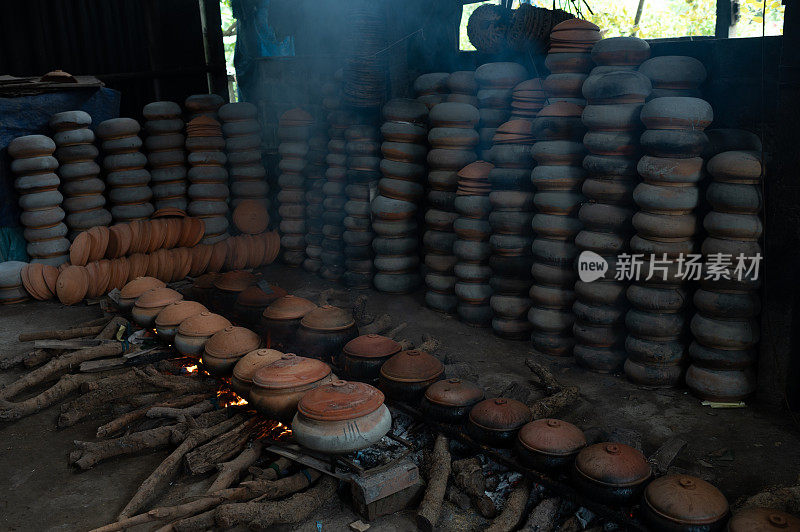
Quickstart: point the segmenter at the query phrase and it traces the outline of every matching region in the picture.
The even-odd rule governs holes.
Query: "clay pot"
[[[86,269],[80,266],[67,266],[59,275],[56,284],[56,294],[60,302],[65,305],[71,305],[76,304],[83,300],[87,292],[88,288],[89,278]]]
[[[651,468],[643,454],[634,448],[618,443],[599,443],[583,448],[576,458],[573,470],[573,479],[578,488],[595,499],[610,504],[623,504],[635,501],[642,492],[652,475]]]
[[[291,353],[286,353],[278,360],[257,369],[253,375],[249,401],[256,410],[270,419],[274,419],[286,423],[290,423],[296,412],[298,402],[309,390],[330,382],[335,378],[328,365],[318,360],[298,356]]]
[[[259,277],[249,272],[241,270],[237,270],[224,273],[214,280],[214,289],[212,293],[212,306],[217,309],[227,313],[232,311],[239,295],[242,292],[247,288],[254,285]]]
[[[232,390],[241,398],[248,398],[250,393],[254,373],[260,368],[278,360],[283,356],[282,352],[272,349],[256,349],[239,358],[232,370],[231,383]]]
[[[148,277],[138,276],[124,285],[120,291],[120,297],[119,306],[121,310],[128,310],[132,309],[138,297],[148,290],[165,287],[167,285],[162,281],[153,277]]]
[[[428,386],[439,380],[444,372],[444,366],[439,360],[424,351],[416,350],[408,350],[395,354],[382,365],[379,374],[379,386],[383,392],[392,397],[413,404],[419,400]]]
[[[644,520],[658,530],[680,532],[689,532],[722,530],[729,513],[729,507],[725,496],[715,487],[702,479],[686,475],[673,474],[659,478],[648,484],[645,490],[643,499]]]
[[[158,336],[168,342],[172,342],[181,323],[190,317],[209,310],[203,305],[195,301],[178,300],[164,307],[158,314],[155,319],[155,326]]]
[[[246,234],[258,234],[264,232],[267,228],[269,224],[269,214],[263,201],[245,199],[240,202],[234,210],[232,216],[234,224],[240,231]]]
[[[211,373],[217,375],[226,375],[230,373],[240,358],[246,354],[257,349],[261,343],[260,337],[254,332],[248,329],[241,327],[227,326],[210,337],[205,343],[202,358],[202,365]]]
[[[469,420],[467,426],[467,433],[478,442],[494,447],[507,447],[512,446],[519,428],[531,421],[532,415],[529,408],[524,404],[517,400],[498,397],[500,398],[486,399],[474,405],[469,414]]]
[[[782,532],[780,531],[793,532],[800,531],[800,519],[790,514],[777,510],[766,508],[751,507],[740,510],[732,516],[728,523],[726,530],[728,532]]]
[[[644,61],[639,67],[639,71],[650,79],[654,87],[676,89],[689,89],[696,88],[705,81],[707,73],[705,68],[701,62],[695,58],[687,56],[659,56]]]
[[[390,430],[392,421],[387,407],[383,404],[384,396],[379,390],[365,383],[335,380],[331,382],[317,387],[303,395],[297,406],[297,413],[292,422],[293,435],[300,445],[310,449],[328,454],[343,454],[357,451],[375,444]]]
[[[165,287],[161,287],[146,291],[142,295],[137,298],[134,306],[131,311],[132,318],[136,323],[145,328],[152,328],[154,324],[156,317],[165,307],[175,302],[183,299],[183,295],[171,289]]]
[[[451,424],[460,424],[464,422],[473,406],[484,398],[484,393],[482,389],[473,383],[456,378],[437,381],[427,388],[421,401],[421,409],[427,417],[436,422]]]
[[[517,436],[516,450],[525,464],[534,469],[555,469],[570,464],[581,449],[586,446],[586,437],[580,429],[570,423],[556,419],[539,419],[523,425]]]
[[[268,345],[281,349],[295,345],[297,331],[300,326],[300,322],[303,317],[317,307],[314,303],[303,298],[291,295],[287,295],[276,300],[263,312],[260,324],[260,332]]]
[[[229,321],[220,315],[209,312],[201,312],[201,313],[190,317],[183,321],[179,327],[174,340],[174,345],[178,352],[185,356],[197,358],[201,356],[206,341],[217,332],[231,325]]]
[[[279,298],[287,295],[286,291],[275,285],[270,285],[267,292],[258,286],[251,286],[240,292],[234,306],[234,313],[237,319],[244,323],[254,326],[258,325],[265,309],[273,302]]]
[[[329,305],[323,305],[305,314],[301,320],[296,339],[301,352],[309,356],[328,362],[332,362],[339,359],[343,348],[348,342],[358,336],[357,328],[350,312],[344,309]]]
[[[381,367],[383,363],[401,350],[401,345],[389,338],[375,334],[360,336],[351,340],[344,345],[339,365],[343,367],[343,371],[348,378],[367,381],[373,381],[378,379]]]

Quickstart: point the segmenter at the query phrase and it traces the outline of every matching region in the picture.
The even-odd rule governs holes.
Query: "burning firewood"
[[[510,532],[516,529],[523,516],[528,498],[531,491],[531,483],[526,477],[520,483],[511,493],[506,502],[500,515],[492,521],[491,525],[486,532]]]
[[[455,484],[463,490],[469,496],[472,503],[483,517],[492,518],[496,515],[497,511],[494,502],[486,494],[485,476],[477,456],[452,462],[453,479]]]
[[[98,427],[96,435],[99,439],[110,435],[122,429],[136,421],[145,418],[150,410],[157,408],[179,408],[192,405],[211,397],[211,394],[196,394],[176,398],[171,400],[160,402],[154,405],[150,404],[122,415],[107,423]]]
[[[537,378],[539,382],[538,383],[548,394],[548,396],[537,400],[529,405],[534,419],[553,417],[559,413],[575,404],[579,398],[578,388],[574,386],[565,387],[561,385],[548,369],[531,358],[527,358],[525,363]]]
[[[218,464],[217,467],[219,472],[216,478],[206,492],[210,494],[229,487],[238,480],[239,476],[257,461],[261,454],[262,449],[262,445],[258,440],[250,443],[239,454],[237,457],[230,461]],[[273,473],[277,474],[273,469]]]
[[[555,528],[557,518],[561,504],[561,499],[555,497],[545,499],[538,503],[536,507],[531,512],[526,522],[519,532],[552,532]]]
[[[442,434],[437,434],[428,468],[428,482],[423,499],[417,512],[416,521],[418,527],[427,532],[434,530],[439,518],[451,469],[451,456],[449,450],[449,440]]]

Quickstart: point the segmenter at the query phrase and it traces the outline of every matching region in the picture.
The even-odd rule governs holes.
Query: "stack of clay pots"
[[[309,141],[309,149],[305,174],[306,198],[306,258],[303,263],[303,268],[307,271],[316,273],[320,271],[322,267],[321,255],[323,250],[322,245],[324,237],[323,228],[324,200],[325,196],[323,189],[326,182],[325,178],[328,137],[326,122],[318,119]]]
[[[246,199],[259,201],[269,208],[269,186],[266,181],[266,173],[261,156],[261,129],[257,117],[257,107],[251,103],[243,102],[224,104],[218,111],[222,124],[222,130],[225,137],[226,149],[231,192],[231,208],[237,207],[241,201]]]
[[[639,71],[650,79],[653,88],[650,99],[667,96],[684,97],[701,97],[700,86],[705,80],[707,73],[703,64],[695,58],[686,56],[659,56],[644,61],[639,67]]]
[[[338,109],[337,89],[335,85],[327,89],[328,96],[323,100],[323,104],[329,111],[328,118],[330,139],[328,143],[326,160],[327,166],[325,174],[326,181],[323,187],[324,198],[323,203],[323,219],[322,266],[319,273],[323,278],[334,281],[340,279],[344,273],[345,260],[343,235],[344,231],[343,221],[347,215],[344,209],[347,199],[346,191],[347,183],[347,163],[346,144],[344,133],[350,122],[350,114]]]
[[[455,200],[458,183],[458,171],[478,159],[475,150],[478,144],[478,134],[476,130],[480,117],[478,109],[468,104],[452,102],[446,102],[437,105],[430,110],[429,121],[431,128],[428,135],[430,150],[427,155],[429,192],[427,199],[428,209],[425,215],[426,231],[423,236],[426,270],[425,281],[427,286],[426,303],[432,309],[451,314],[456,312],[457,302],[455,291],[454,267],[457,261],[452,248],[456,239],[453,224],[458,215],[455,210]]]
[[[760,298],[758,293],[763,273],[763,262],[758,265],[758,277],[746,271],[762,251],[759,240],[764,230],[759,215],[763,201],[761,191],[762,165],[759,151],[726,151],[715,156],[707,162],[707,170],[713,180],[705,193],[712,210],[705,217],[703,223],[708,235],[702,245],[702,252],[705,264],[714,263],[712,255],[722,253],[731,263],[721,268],[728,280],[707,268],[694,297],[694,306],[697,311],[691,321],[691,330],[694,340],[689,348],[690,365],[686,374],[686,382],[692,392],[703,399],[722,402],[732,402],[744,399],[754,393],[757,385],[755,368],[759,335]],[[745,261],[740,265],[738,258],[741,254]]]
[[[99,177],[100,169],[95,160],[98,155],[98,150],[93,144],[95,137],[93,131],[89,129],[92,117],[84,111],[68,111],[52,115],[49,126],[55,131],[53,138],[57,146],[55,154],[59,164],[58,174],[61,179],[61,191],[65,198],[62,206],[67,213],[65,221],[73,237],[75,233],[96,226],[107,226],[112,220],[110,212],[104,208],[106,200],[103,194],[106,186]]]
[[[0,305],[12,304],[27,301],[29,293],[23,283],[22,272],[32,266],[27,263],[19,261],[5,261],[0,264]],[[49,271],[50,275],[45,279],[41,272],[38,276],[42,279],[48,292],[52,293],[55,289],[55,280],[58,276],[58,271],[54,269]]]
[[[698,225],[694,211],[699,205],[699,183],[703,176],[701,155],[709,142],[703,131],[713,120],[712,107],[702,99],[687,97],[663,97],[652,99],[643,106],[640,116],[646,129],[639,141],[646,154],[638,163],[638,171],[643,181],[634,189],[634,200],[639,209],[632,219],[636,234],[631,240],[631,252],[644,255],[641,278],[627,289],[627,298],[632,307],[627,313],[625,321],[627,328],[625,374],[635,383],[656,386],[674,386],[680,382],[683,374],[686,350],[685,326],[690,297],[685,287],[689,280],[681,277],[681,265],[676,259],[694,252],[696,247],[693,239]]]
[[[457,313],[460,320],[470,325],[478,327],[488,327],[492,322],[493,313],[490,304],[492,289],[489,282],[492,272],[489,263],[491,248],[489,242],[492,232],[488,219],[491,211],[489,174],[494,165],[484,161],[476,161],[464,167],[458,174],[458,187],[454,205],[459,216],[453,223],[456,240],[453,246],[453,252],[457,259],[454,271],[456,279],[455,293],[458,300]]]
[[[379,129],[371,124],[376,123],[378,119],[368,114],[361,114],[345,132],[346,147],[348,160],[346,195],[348,199],[345,205],[347,216],[344,220],[343,240],[345,245],[346,269],[343,278],[345,284],[352,288],[368,288],[372,286],[373,270],[372,242],[374,235],[371,224],[371,191],[375,189],[375,184],[380,178],[381,146]]]
[[[149,185],[151,179],[150,172],[145,168],[148,158],[140,151],[142,141],[138,134],[140,130],[139,122],[131,118],[117,118],[104,121],[99,124],[96,131],[102,142],[101,147],[104,153],[103,165],[106,175],[107,195],[112,205],[111,212],[114,222],[125,222],[138,219],[146,219],[155,211],[150,201],[153,195]]]
[[[646,77],[635,71],[635,65],[649,54],[648,44],[633,38],[617,38],[599,41],[592,54],[599,64],[584,84],[583,92],[588,102],[583,114],[583,122],[588,131],[584,137],[584,146],[588,153],[583,163],[588,175],[582,190],[587,200],[578,213],[584,228],[575,239],[580,252],[591,251],[603,257],[610,266],[603,278],[590,282],[578,281],[575,286],[577,300],[573,307],[577,321],[574,330],[576,340],[575,355],[577,363],[591,370],[599,372],[615,372],[620,370],[625,359],[625,316],[628,306],[625,292],[630,282],[626,279],[615,279],[616,259],[621,253],[627,253],[633,230],[631,222],[635,209],[632,194],[638,180],[636,167],[640,154],[639,140],[643,126],[639,117],[642,106],[650,91],[650,85]]]
[[[537,117],[538,113],[546,103],[547,97],[541,82],[540,78],[533,78],[520,83],[513,88],[511,104],[511,120],[523,119],[528,120],[533,120]]]
[[[448,88],[448,79],[450,74],[446,72],[436,72],[420,75],[414,82],[413,86],[417,100],[426,105],[429,110],[440,103],[452,100],[447,100]]]
[[[386,47],[386,13],[380,4],[371,2],[348,2],[344,13],[349,31],[346,40],[349,52],[343,70],[343,78],[342,97],[345,104],[350,107],[371,111],[379,109],[385,98],[387,57],[385,53]]]
[[[279,121],[278,135],[280,140],[279,149],[280,158],[278,183],[280,188],[278,195],[280,222],[281,243],[284,250],[283,261],[290,266],[300,266],[305,258],[306,209],[305,196],[305,177],[306,157],[308,153],[308,140],[310,136],[313,117],[301,108],[294,108],[283,113]]]
[[[583,83],[588,76],[593,64],[590,52],[597,41],[601,39],[599,28],[590,22],[579,19],[571,19],[560,23],[553,27],[550,36],[551,45],[544,63],[551,72],[542,82],[543,87],[548,96],[550,103],[561,101],[585,105],[581,90]]]
[[[533,272],[533,284],[530,291],[532,306],[529,312],[529,318],[533,326],[531,338],[534,347],[538,352],[553,356],[572,356],[574,341],[572,332],[574,321],[572,306],[574,301],[575,263],[578,253],[574,239],[582,227],[577,215],[584,198],[580,191],[585,174],[582,165],[585,152],[582,142],[585,129],[581,120],[582,106],[566,101],[558,101],[543,108],[533,123],[533,133],[537,140],[532,149],[532,155],[537,164],[530,175],[535,189],[534,202],[537,212],[532,221],[534,236],[532,247],[534,259]]]
[[[528,319],[530,304],[529,292],[532,281],[532,242],[533,196],[531,178],[532,161],[530,150],[535,139],[530,120],[515,119],[501,125],[496,131],[490,157],[494,166],[489,175],[492,191],[489,196],[492,209],[489,219],[492,231],[490,242],[492,254],[489,261],[492,271],[490,282],[493,292],[491,303],[493,313],[492,328],[496,335],[507,338],[525,340],[530,338],[531,325]]]
[[[228,238],[229,189],[227,185],[228,175],[225,166],[227,159],[223,151],[225,144],[219,122],[207,115],[202,115],[191,120],[186,127],[187,132],[186,147],[189,153],[188,160],[191,167],[188,172],[188,177],[191,184],[188,190],[189,201],[188,214],[204,219],[205,231],[202,243],[213,244]]]
[[[446,87],[449,92],[446,96],[445,101],[449,102],[464,103],[478,107],[477,91],[478,87],[475,77],[475,71],[458,71],[450,74],[446,81]]]
[[[218,111],[223,104],[225,100],[220,96],[216,94],[196,94],[186,98],[184,105],[187,112],[187,121],[190,121],[200,116],[207,116],[215,120],[219,120]]]
[[[528,78],[526,69],[518,63],[507,62],[485,63],[476,69],[475,76],[478,87],[477,97],[480,114],[479,136],[480,140],[478,151],[480,158],[488,160],[493,141],[496,128],[510,119],[511,111],[511,105],[513,88]]]
[[[14,159],[11,164],[11,170],[16,176],[14,185],[19,197],[19,205],[22,211],[21,222],[25,227],[24,236],[27,242],[27,252],[33,262],[38,262],[57,266],[67,261],[70,242],[65,237],[68,228],[62,221],[66,215],[61,207],[63,197],[58,188],[60,182],[58,176],[54,173],[58,166],[58,162],[52,155],[56,147],[55,143],[48,137],[41,135],[30,135],[13,139],[8,147],[8,153]]]
[[[384,141],[381,146],[382,158],[380,168],[383,176],[378,184],[379,195],[372,202],[372,226],[377,236],[373,241],[375,276],[373,282],[378,291],[394,293],[408,292],[420,285],[418,245],[418,229],[417,214],[424,192],[423,184],[426,172],[427,107],[419,101],[410,99],[396,99],[388,102],[383,109],[384,123],[381,129]]]
[[[181,108],[176,102],[160,101],[146,104],[142,112],[146,120],[144,126],[147,136],[144,143],[150,169],[155,209],[175,208],[186,211],[188,205],[187,196],[187,176],[184,129],[184,123],[181,117]]]

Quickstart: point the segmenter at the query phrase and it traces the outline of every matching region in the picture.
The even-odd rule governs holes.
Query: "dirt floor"
[[[713,482],[733,501],[740,496],[751,494],[768,485],[795,482],[800,464],[800,438],[797,425],[788,414],[761,411],[756,404],[745,409],[715,410],[705,407],[685,390],[650,390],[635,386],[619,376],[594,374],[575,367],[571,360],[539,357],[563,383],[579,386],[583,400],[577,408],[562,417],[585,429],[595,428],[607,431],[617,440],[638,444],[647,455],[672,436],[679,436],[690,442],[674,465]],[[66,463],[74,440],[93,440],[97,421],[87,421],[64,430],[55,430],[55,421],[59,410],[56,406],[33,416],[0,426],[0,530],[86,530],[111,522],[139,485],[168,453],[164,451],[105,462],[86,472],[77,473]],[[398,297],[367,290],[369,314],[390,314],[396,323],[407,322],[408,326],[401,335],[419,343],[424,332],[433,336],[443,345],[436,353],[448,363],[465,362],[478,370],[478,382],[494,395],[513,382],[525,382],[530,374],[523,361],[532,354],[528,343],[501,340],[487,330],[475,329],[424,307],[421,293]],[[16,340],[19,332],[64,327],[101,315],[98,306],[64,307],[55,302],[32,302],[0,308],[0,356],[27,348]],[[263,269],[264,277],[297,295],[314,298],[323,288],[340,287],[310,274],[276,265]],[[347,525],[359,518],[340,500],[332,500],[308,521],[291,530],[312,531],[347,530]],[[371,531],[414,530],[410,515],[398,514],[373,521]],[[166,502],[203,489],[205,483],[173,486]],[[0,372],[0,385],[13,381],[21,371]],[[464,530],[463,524],[454,517],[443,521],[447,529]]]

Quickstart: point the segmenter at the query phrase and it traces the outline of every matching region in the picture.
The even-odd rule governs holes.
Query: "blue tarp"
[[[13,176],[10,171],[10,162],[6,147],[16,137],[33,134],[51,135],[48,124],[50,117],[55,113],[74,110],[83,110],[92,116],[93,128],[102,121],[119,116],[120,92],[108,88],[92,89],[69,90],[12,98],[0,98],[0,262],[7,260],[27,260],[19,220],[19,212],[16,195],[13,186]]]

